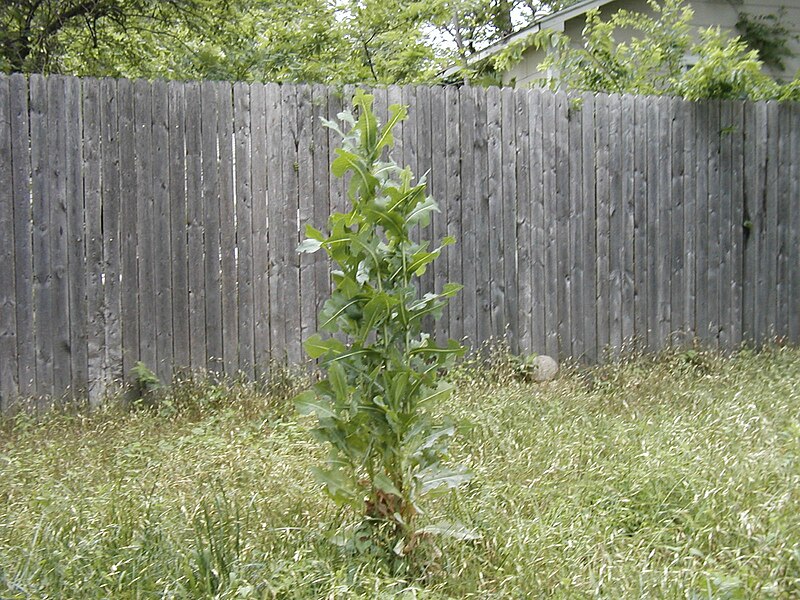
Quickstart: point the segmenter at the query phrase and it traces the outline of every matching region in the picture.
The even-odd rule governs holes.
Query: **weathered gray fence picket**
[[[338,139],[320,124],[345,108],[352,86],[341,92],[322,86],[110,80],[0,75],[0,410],[18,396],[88,395],[95,402],[139,360],[165,380],[186,367],[258,378],[272,360],[302,361],[302,339],[317,329],[316,317],[331,286],[324,257],[296,255],[305,222],[323,228],[329,212],[346,206],[346,186],[328,172]],[[441,208],[422,236],[455,235],[459,241],[421,280],[427,289],[454,279],[465,286],[432,333],[466,339],[473,345],[505,334],[513,351],[547,353],[592,362],[617,355],[624,346],[652,351],[698,339],[707,346],[726,349],[776,338],[800,342],[800,107],[794,104],[725,102],[585,94],[577,97],[534,90],[389,86],[375,91],[377,112],[384,119],[391,103],[409,104],[410,118],[397,129],[394,156],[426,179]]]

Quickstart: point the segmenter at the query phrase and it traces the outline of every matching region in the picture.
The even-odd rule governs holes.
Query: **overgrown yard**
[[[321,461],[322,448],[306,431],[312,420],[298,420],[285,399],[291,390],[276,384],[270,394],[257,394],[245,387],[187,383],[157,409],[129,411],[112,408],[87,416],[60,413],[36,422],[23,416],[5,424],[0,441],[0,598],[144,598],[153,597],[292,598],[415,597],[419,598],[576,597],[640,598],[797,597],[800,593],[800,350],[772,350],[757,355],[742,353],[731,359],[690,353],[565,374],[558,381],[539,386],[517,380],[507,366],[464,369],[457,375],[457,392],[441,410],[463,422],[453,448],[453,460],[470,466],[475,476],[466,487],[429,505],[432,513],[474,527],[483,537],[475,542],[440,541],[441,556],[433,559],[422,577],[386,572],[378,565],[350,556],[332,541],[337,524],[346,519],[320,491],[309,469]]]

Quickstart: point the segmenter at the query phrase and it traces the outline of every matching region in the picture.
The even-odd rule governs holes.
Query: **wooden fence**
[[[329,290],[328,266],[322,257],[295,254],[304,223],[324,226],[328,213],[346,204],[343,183],[330,175],[329,166],[338,138],[320,125],[320,117],[333,118],[343,107],[344,94],[322,86],[159,82],[14,75],[0,78],[0,397],[3,406],[17,395],[85,394],[95,399],[140,360],[166,379],[180,366],[257,377],[271,359],[302,361],[301,341],[316,329],[316,315]],[[792,104],[682,101],[677,99],[588,94],[578,97],[529,90],[422,87],[391,87],[374,91],[379,115],[392,103],[408,104],[411,116],[398,133],[394,156],[420,174],[430,171],[427,184],[442,208],[425,235],[459,239],[424,277],[428,288],[453,280],[466,286],[437,326],[436,336],[466,337],[472,344],[506,334],[513,349],[596,361],[628,344],[650,350],[698,339],[706,346],[729,348],[778,336],[796,343],[800,337],[800,108]]]

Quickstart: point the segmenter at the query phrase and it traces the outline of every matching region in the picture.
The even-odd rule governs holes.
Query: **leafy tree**
[[[227,1],[205,0],[5,0],[0,7],[0,69],[5,71],[38,72],[59,72],[63,67],[61,60],[75,45],[74,37],[79,34],[84,47],[98,48],[112,41],[107,35],[107,31],[120,31],[126,34],[139,31],[159,32],[162,36],[168,36],[170,27],[177,21],[198,31],[204,31],[213,26],[213,17],[227,8]]]
[[[588,12],[581,46],[577,47],[563,33],[543,32],[532,43],[548,48],[548,55],[540,68],[553,74],[546,82],[552,87],[584,91],[680,96],[693,100],[708,98],[788,99],[794,97],[797,86],[782,86],[763,71],[758,53],[739,38],[728,36],[715,27],[702,30],[697,41],[692,36],[690,26],[694,11],[679,0],[665,0],[662,4],[649,0],[654,16],[626,10],[619,10],[605,22],[597,10]],[[632,35],[629,41],[617,41],[615,36],[621,29]],[[686,64],[686,56],[696,57],[694,64]]]
[[[146,0],[7,0],[0,9],[0,70],[82,75],[182,79],[213,79],[340,83],[407,83],[436,81],[441,70],[459,56],[463,58],[499,39],[538,16],[573,0]]]
[[[438,5],[404,0],[344,0],[336,4],[325,0],[90,0],[12,0],[0,10],[0,70],[84,75],[182,79],[195,78],[341,83],[348,82],[397,83],[431,80],[439,69],[437,59],[445,56],[427,41],[422,28],[433,19]]]
[[[437,205],[425,192],[425,180],[412,183],[412,173],[381,157],[393,143],[392,128],[406,116],[405,107],[392,105],[388,123],[380,128],[371,109],[373,97],[358,91],[353,102],[359,113],[358,121],[349,113],[339,115],[350,129],[342,131],[336,123],[327,124],[344,138],[331,170],[339,178],[350,172],[349,195],[351,210],[330,216],[327,234],[306,226],[307,239],[298,249],[303,252],[325,251],[338,267],[332,273],[335,288],[320,314],[321,330],[341,337],[313,336],[304,343],[310,358],[319,359],[327,377],[295,399],[300,412],[318,417],[314,435],[331,449],[324,467],[315,471],[333,500],[363,515],[351,542],[356,550],[385,557],[387,549],[402,557],[408,555],[432,532],[464,537],[472,535],[462,527],[448,524],[418,528],[424,500],[460,485],[470,477],[463,469],[444,466],[443,459],[455,428],[451,422],[435,422],[430,408],[450,396],[452,385],[440,380],[440,374],[463,349],[455,340],[441,348],[421,329],[424,317],[439,318],[448,299],[462,287],[449,282],[440,292],[420,295],[415,281],[453,240],[447,237],[436,249],[413,239],[412,231],[427,224]]]

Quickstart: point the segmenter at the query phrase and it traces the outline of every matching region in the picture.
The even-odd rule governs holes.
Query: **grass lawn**
[[[452,458],[471,467],[475,478],[458,493],[429,505],[432,517],[464,522],[479,531],[483,539],[467,542],[441,541],[442,555],[421,579],[384,572],[379,564],[357,560],[329,540],[346,519],[319,490],[308,468],[320,462],[323,450],[306,432],[311,421],[297,421],[286,401],[286,385],[262,395],[240,385],[183,384],[160,409],[129,411],[111,407],[90,415],[54,414],[38,421],[22,416],[6,422],[0,432],[0,598],[522,598],[526,597],[685,598],[800,598],[800,350],[772,350],[756,355],[744,352],[728,360],[712,355],[671,355],[563,375],[545,386],[518,381],[505,367],[463,369],[457,376],[458,392],[441,410],[463,420]]]

